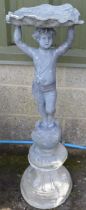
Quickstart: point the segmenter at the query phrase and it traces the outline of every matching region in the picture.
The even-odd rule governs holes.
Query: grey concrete
[[[77,88],[78,90],[78,87],[80,91],[80,89],[85,90],[86,88],[86,69],[82,68],[84,69],[78,68],[74,69],[72,68],[68,69],[70,68],[66,69],[65,74],[65,85],[69,88]]]
[[[70,89],[65,87],[64,89],[59,89],[58,100],[57,113],[60,113],[60,117],[77,118],[75,119],[80,118],[84,118],[86,115],[86,90],[84,89],[85,90],[81,89],[82,90],[78,89],[72,89],[74,88]]]
[[[65,119],[65,126],[64,126],[65,128],[63,132],[63,135],[66,142],[74,143],[77,144],[86,146],[86,120],[84,119],[73,119],[69,118],[71,119]]]

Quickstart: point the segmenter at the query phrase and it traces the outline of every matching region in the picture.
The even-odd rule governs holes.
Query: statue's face
[[[41,34],[39,39],[39,43],[40,47],[46,49],[50,48],[53,42],[53,38],[51,34],[47,33],[43,34]]]

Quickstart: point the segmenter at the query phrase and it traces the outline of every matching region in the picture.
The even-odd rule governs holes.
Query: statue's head
[[[52,28],[37,28],[35,32],[33,33],[33,37],[39,44],[41,48],[43,48],[47,49],[51,47],[52,45],[55,34],[55,30]]]

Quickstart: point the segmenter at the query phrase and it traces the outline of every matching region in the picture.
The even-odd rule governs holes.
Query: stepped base
[[[45,209],[55,208],[65,202],[71,191],[72,187],[72,183],[70,175],[66,168],[63,166],[62,166],[58,169],[57,169],[50,171],[35,169],[30,166],[25,170],[25,171],[21,180],[21,192],[23,196],[27,203],[36,208]]]
[[[28,160],[30,164],[32,167],[37,169],[39,168],[40,170],[44,170],[45,172],[45,170],[49,171],[49,170],[51,171],[61,167],[67,158],[68,154],[68,153],[65,147],[60,143],[58,143],[55,148],[49,149],[45,149],[47,150],[40,148],[37,144],[33,144],[30,148],[28,156]]]

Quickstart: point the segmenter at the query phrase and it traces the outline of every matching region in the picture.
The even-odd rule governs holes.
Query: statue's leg
[[[38,110],[38,111],[44,120],[45,121],[46,121],[47,115],[45,109],[45,103],[43,94],[39,87],[39,85],[35,82],[33,80],[32,89],[32,93],[34,97]]]
[[[46,92],[44,95],[45,100],[46,104],[45,107],[48,119],[48,126],[51,127],[54,125],[54,120],[55,122],[54,116],[56,109],[56,104],[57,94],[56,90],[54,90],[52,91]]]
[[[43,118],[46,117],[45,106],[44,98],[42,94],[40,96],[40,100],[38,99],[37,101],[38,111]]]
[[[40,97],[38,97],[36,102],[37,102],[38,111],[40,114],[42,118],[42,123],[40,124],[44,127],[47,127],[47,123],[48,125],[47,120],[47,115],[45,107],[45,103],[44,96],[42,92],[40,92]]]

